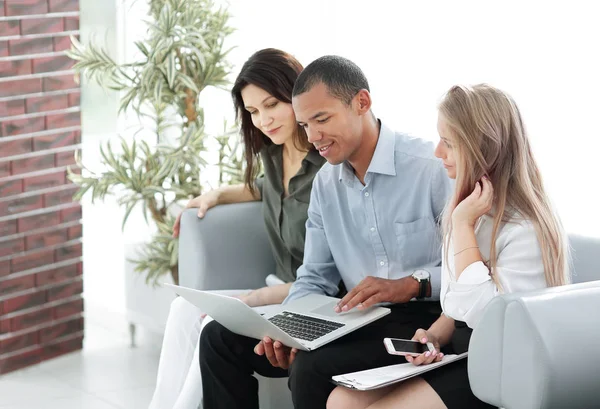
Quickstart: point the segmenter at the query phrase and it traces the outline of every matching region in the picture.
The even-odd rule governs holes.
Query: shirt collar
[[[395,134],[391,129],[386,126],[379,119],[380,127],[380,131],[376,147],[371,161],[367,170],[367,174],[371,173],[375,173],[387,175],[396,176],[395,157],[395,149],[396,139]],[[339,180],[351,187],[354,183],[354,171],[351,165],[345,161],[340,167]]]
[[[322,166],[325,160],[319,153],[316,149],[310,149],[305,157],[302,161],[307,161],[317,166]],[[273,156],[282,157],[283,151],[283,146],[281,145],[271,144],[266,147],[269,156]]]
[[[309,150],[304,160],[308,161],[315,165],[320,167],[324,164],[325,160],[319,153],[317,149],[313,149]]]

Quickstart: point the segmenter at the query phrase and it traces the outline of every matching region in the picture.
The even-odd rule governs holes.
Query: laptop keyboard
[[[296,338],[308,341],[313,341],[338,329],[346,325],[338,322],[334,322],[285,311],[269,319],[269,321],[293,337]]]

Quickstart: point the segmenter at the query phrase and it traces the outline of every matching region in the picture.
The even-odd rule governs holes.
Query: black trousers
[[[253,350],[258,340],[234,334],[218,323],[213,321],[204,328],[200,340],[200,365],[202,377],[204,400],[204,409],[258,409],[258,380],[253,376],[254,372],[267,377],[289,377],[288,384],[292,393],[293,402],[296,409],[312,409],[325,408],[328,397],[335,386],[331,381],[331,377],[335,375],[405,362],[403,357],[388,354],[383,343],[383,338],[388,337],[410,339],[418,328],[428,328],[439,316],[441,311],[439,302],[409,302],[411,303],[391,306],[391,313],[375,322],[318,349],[310,352],[299,351],[289,371],[272,367],[265,357],[256,355]]]

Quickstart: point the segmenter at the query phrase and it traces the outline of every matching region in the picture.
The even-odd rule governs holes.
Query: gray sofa
[[[484,318],[473,334],[469,352],[469,374],[473,390],[479,398],[491,404],[509,409],[532,408],[589,408],[600,407],[600,353],[596,347],[600,342],[600,315],[591,313],[600,309],[600,280],[600,267],[596,268],[596,256],[600,254],[600,240],[573,236],[570,241],[574,251],[575,285],[528,294],[513,294],[497,297],[486,310]],[[219,206],[210,210],[204,219],[198,219],[194,209],[185,211],[182,217],[179,254],[180,285],[208,290],[264,287],[266,276],[274,271],[274,265],[263,222],[261,202]],[[284,409],[293,407],[285,379],[271,380],[259,377],[261,409]]]

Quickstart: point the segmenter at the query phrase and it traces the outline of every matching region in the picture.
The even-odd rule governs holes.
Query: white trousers
[[[198,308],[181,297],[177,297],[171,304],[170,310],[165,329],[158,370],[156,388],[149,409],[198,409],[202,401],[202,383],[199,362],[200,351],[199,342],[201,331],[213,319],[208,316],[201,318],[202,312]],[[249,292],[251,290],[221,290],[212,292],[223,295],[234,296]],[[269,286],[284,283],[277,278],[269,276],[266,281]],[[266,312],[274,306],[264,306],[254,308],[260,312]]]
[[[166,325],[158,369],[156,388],[149,409],[198,409],[202,400],[202,385],[199,364],[199,340],[201,332],[205,325],[212,321],[211,317],[201,318],[202,312],[198,308],[181,297],[177,297],[172,303]],[[222,290],[214,293],[232,296],[242,294],[250,290]]]

